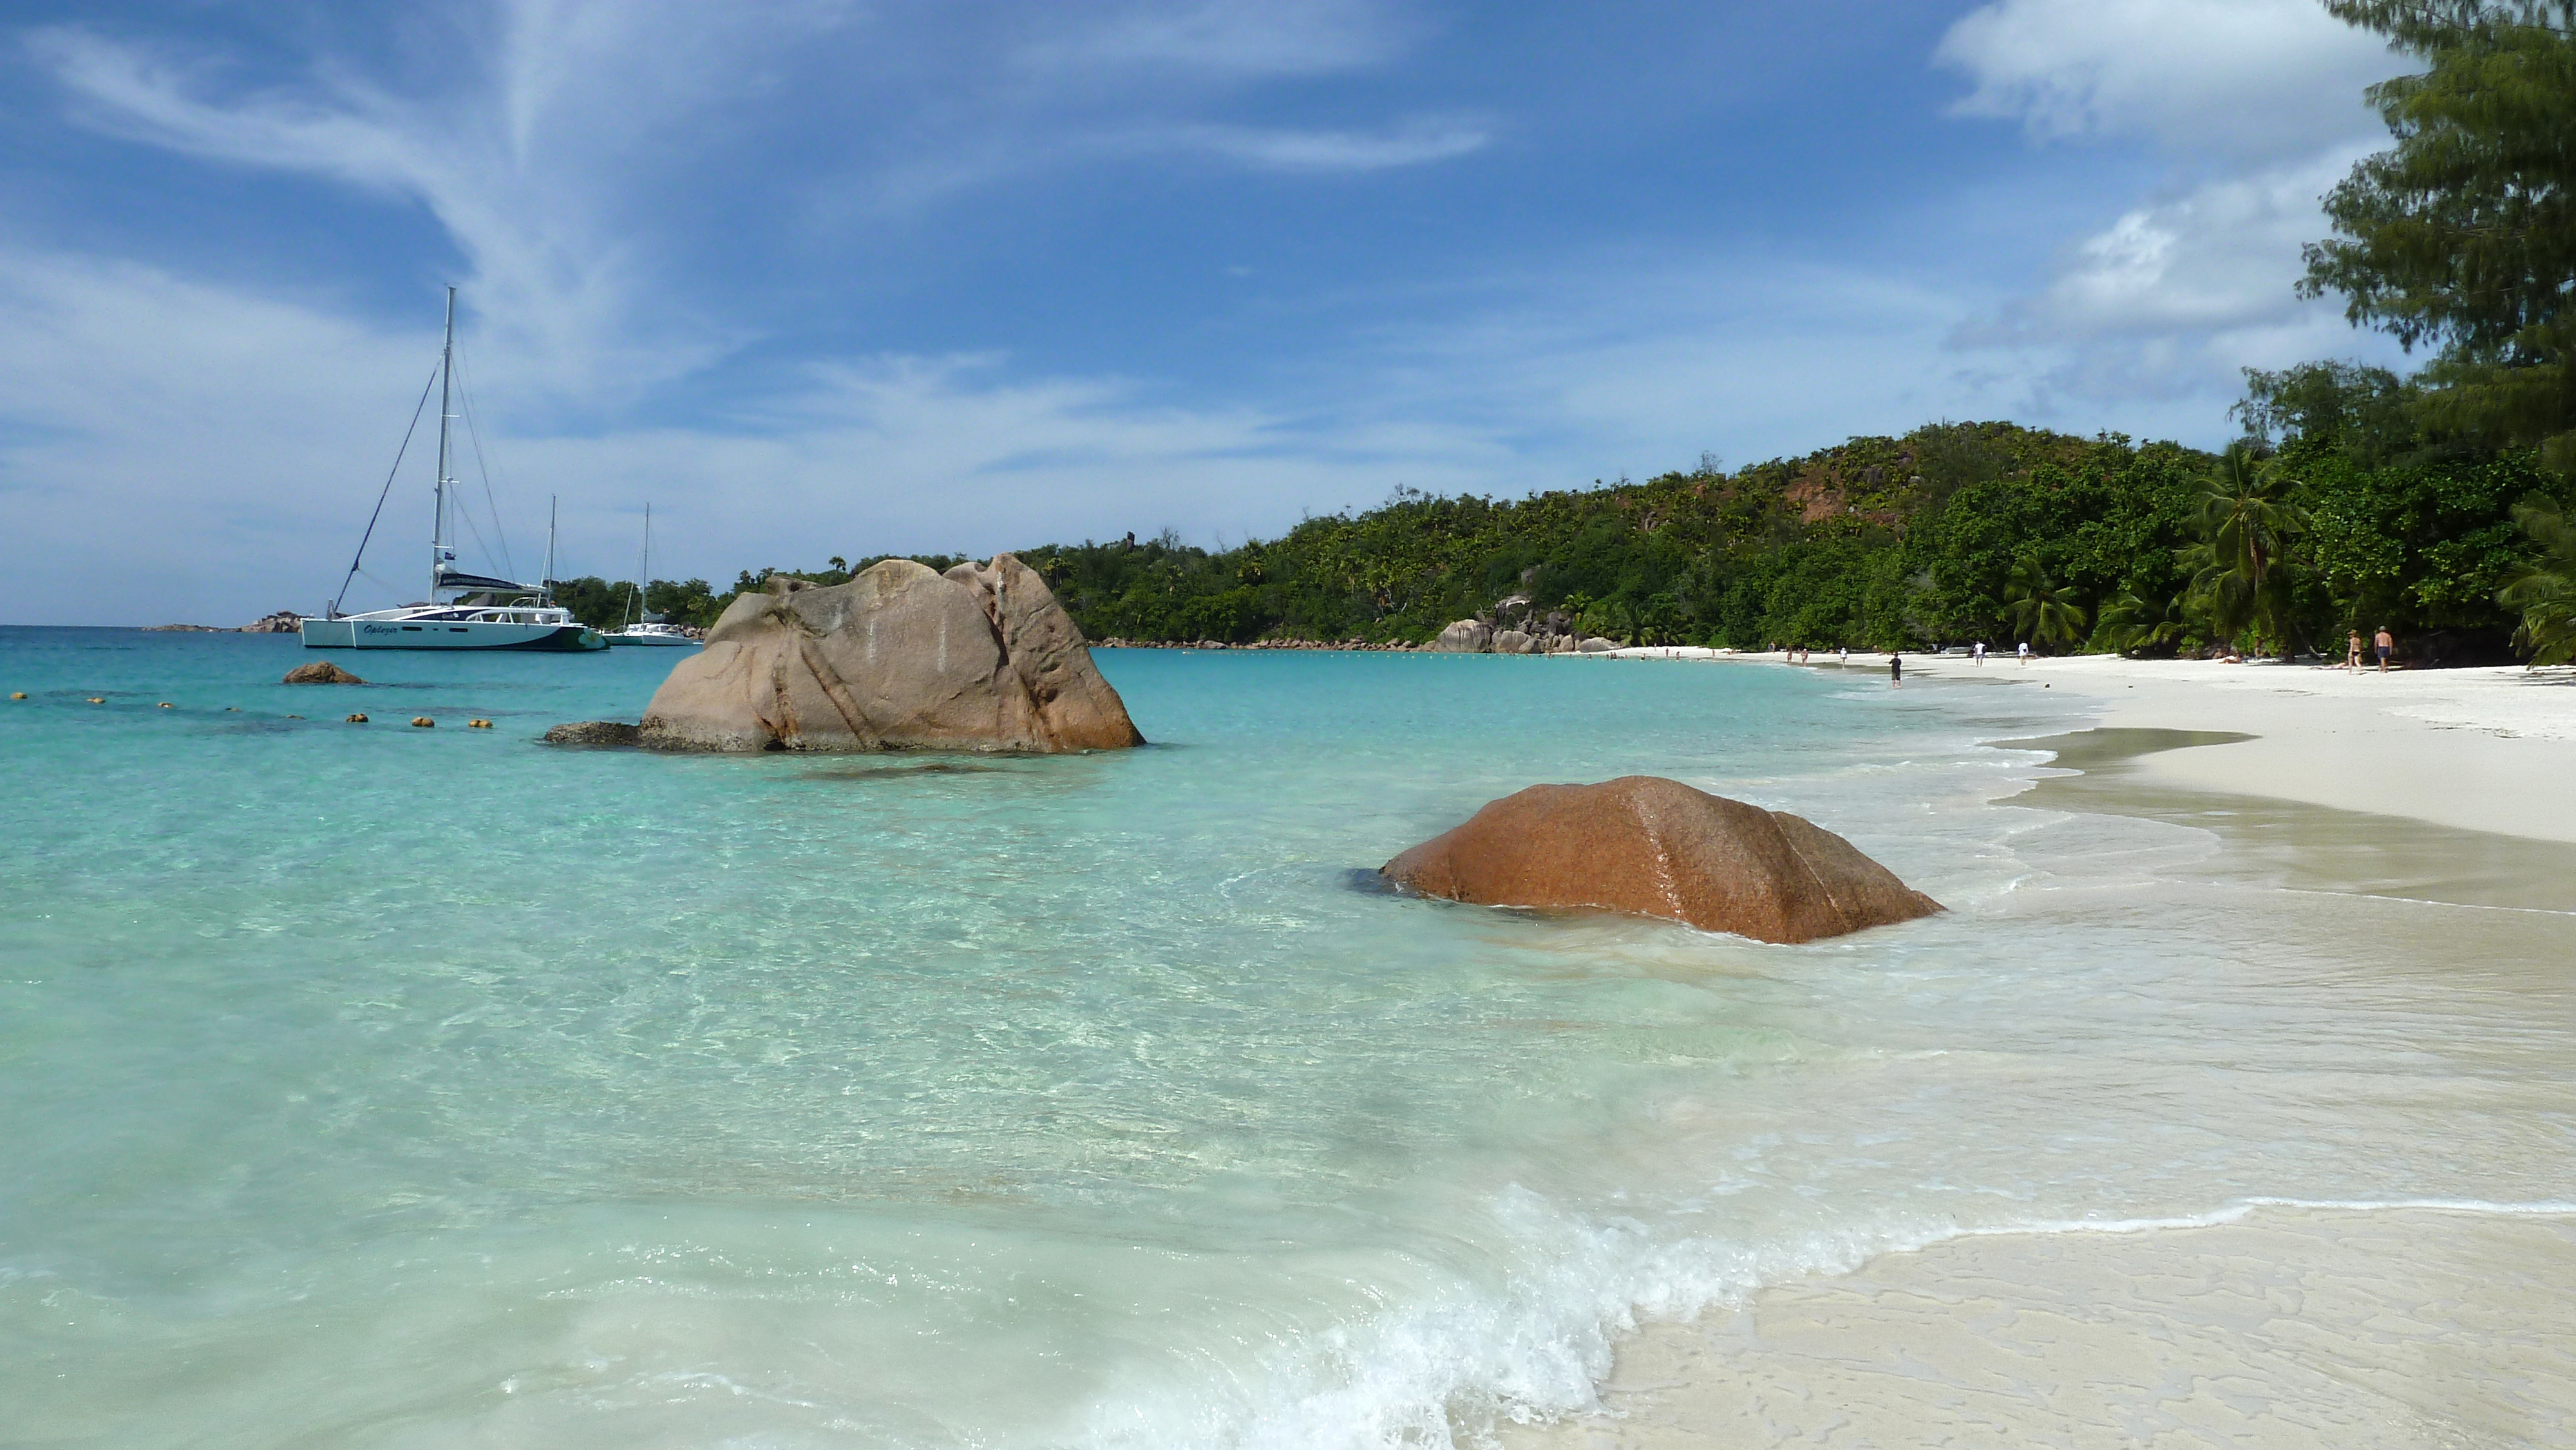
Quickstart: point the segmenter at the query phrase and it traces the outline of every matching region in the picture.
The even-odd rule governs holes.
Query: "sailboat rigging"
[[[456,389],[454,331],[456,287],[447,289],[444,341],[437,376],[440,405],[429,600],[350,616],[339,609],[375,525],[373,516],[341,589],[320,617],[303,620],[300,633],[307,648],[473,649],[493,650],[592,651],[607,647],[601,635],[552,602],[550,577],[534,586],[458,568],[449,532],[451,490],[457,486],[451,436]],[[551,576],[554,542],[551,500],[546,573]]]

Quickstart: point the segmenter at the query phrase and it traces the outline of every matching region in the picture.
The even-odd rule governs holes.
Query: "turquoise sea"
[[[2569,994],[2543,982],[2564,918],[2301,892],[2218,867],[2217,837],[2179,824],[2044,812],[2008,802],[2045,757],[1977,743],[2081,726],[2077,704],[1987,682],[1750,665],[1348,654],[1101,652],[1150,748],[1077,758],[680,758],[538,745],[550,723],[637,716],[671,656],[349,655],[366,688],[278,685],[307,655],[293,638],[0,628],[0,764],[0,1442],[50,1446],[1431,1446],[1587,1405],[1619,1330],[1959,1232],[2213,1215],[2255,1199],[2527,1203],[2567,1196]],[[1372,867],[1523,784],[1658,773],[1817,819],[1954,908],[1936,919],[1801,947],[1767,946],[1653,922],[1474,909],[1379,891]],[[2471,921],[2488,944],[2470,965],[2443,946]]]

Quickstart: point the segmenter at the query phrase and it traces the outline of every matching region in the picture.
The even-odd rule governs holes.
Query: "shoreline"
[[[1618,1337],[1593,1410],[1497,1429],[1508,1450],[1673,1450],[1697,1445],[2160,1444],[2296,1447],[2576,1444],[2576,1342],[2532,1331],[2530,1317],[2576,1269],[2576,1204],[2562,1195],[2508,1202],[2408,1200],[2327,1203],[2232,1195],[2207,1214],[1966,1231],[1877,1253],[1853,1268],[1774,1283],[1681,1320],[1644,1321]],[[2530,944],[2556,935],[2535,913],[2576,914],[2576,670],[2467,669],[2354,676],[2338,669],[2079,657],[2017,664],[1908,656],[1907,682],[2069,690],[2092,714],[2088,729],[1983,741],[1990,748],[2048,753],[2030,784],[1995,795],[1992,805],[2180,824],[2218,838],[2206,860],[2156,868],[2154,890],[2289,891],[2315,904],[2346,896],[2368,916],[2416,902],[2507,911],[2454,919],[2462,963],[2532,958]],[[1707,654],[1698,658],[1780,663],[1780,656]],[[1641,649],[1619,658],[1691,658]]]

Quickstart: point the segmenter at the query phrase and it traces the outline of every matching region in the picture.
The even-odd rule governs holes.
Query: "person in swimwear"
[[[2376,632],[2373,641],[2378,663],[2378,670],[2382,673],[2387,673],[2394,644],[2393,635],[2383,623]]]

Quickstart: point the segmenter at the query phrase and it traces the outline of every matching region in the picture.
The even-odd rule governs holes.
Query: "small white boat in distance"
[[[439,371],[441,409],[429,601],[352,615],[342,614],[336,597],[321,617],[303,619],[300,631],[305,648],[566,651],[596,651],[607,647],[600,634],[551,601],[550,584],[529,585],[459,570],[448,537],[451,453],[450,436],[455,287],[448,288],[445,341]],[[354,560],[342,593],[359,570]],[[549,575],[552,548],[550,522]]]
[[[701,640],[667,623],[665,616],[645,612],[642,608],[644,594],[649,590],[650,502],[645,507],[643,547],[637,576],[642,582],[636,586],[630,606],[638,616],[637,623],[626,624],[621,610],[621,628],[604,632],[602,638],[610,646],[696,647]]]
[[[636,646],[697,647],[703,642],[658,618],[649,618],[644,621],[619,630],[605,633],[601,636],[607,644],[614,646]]]

